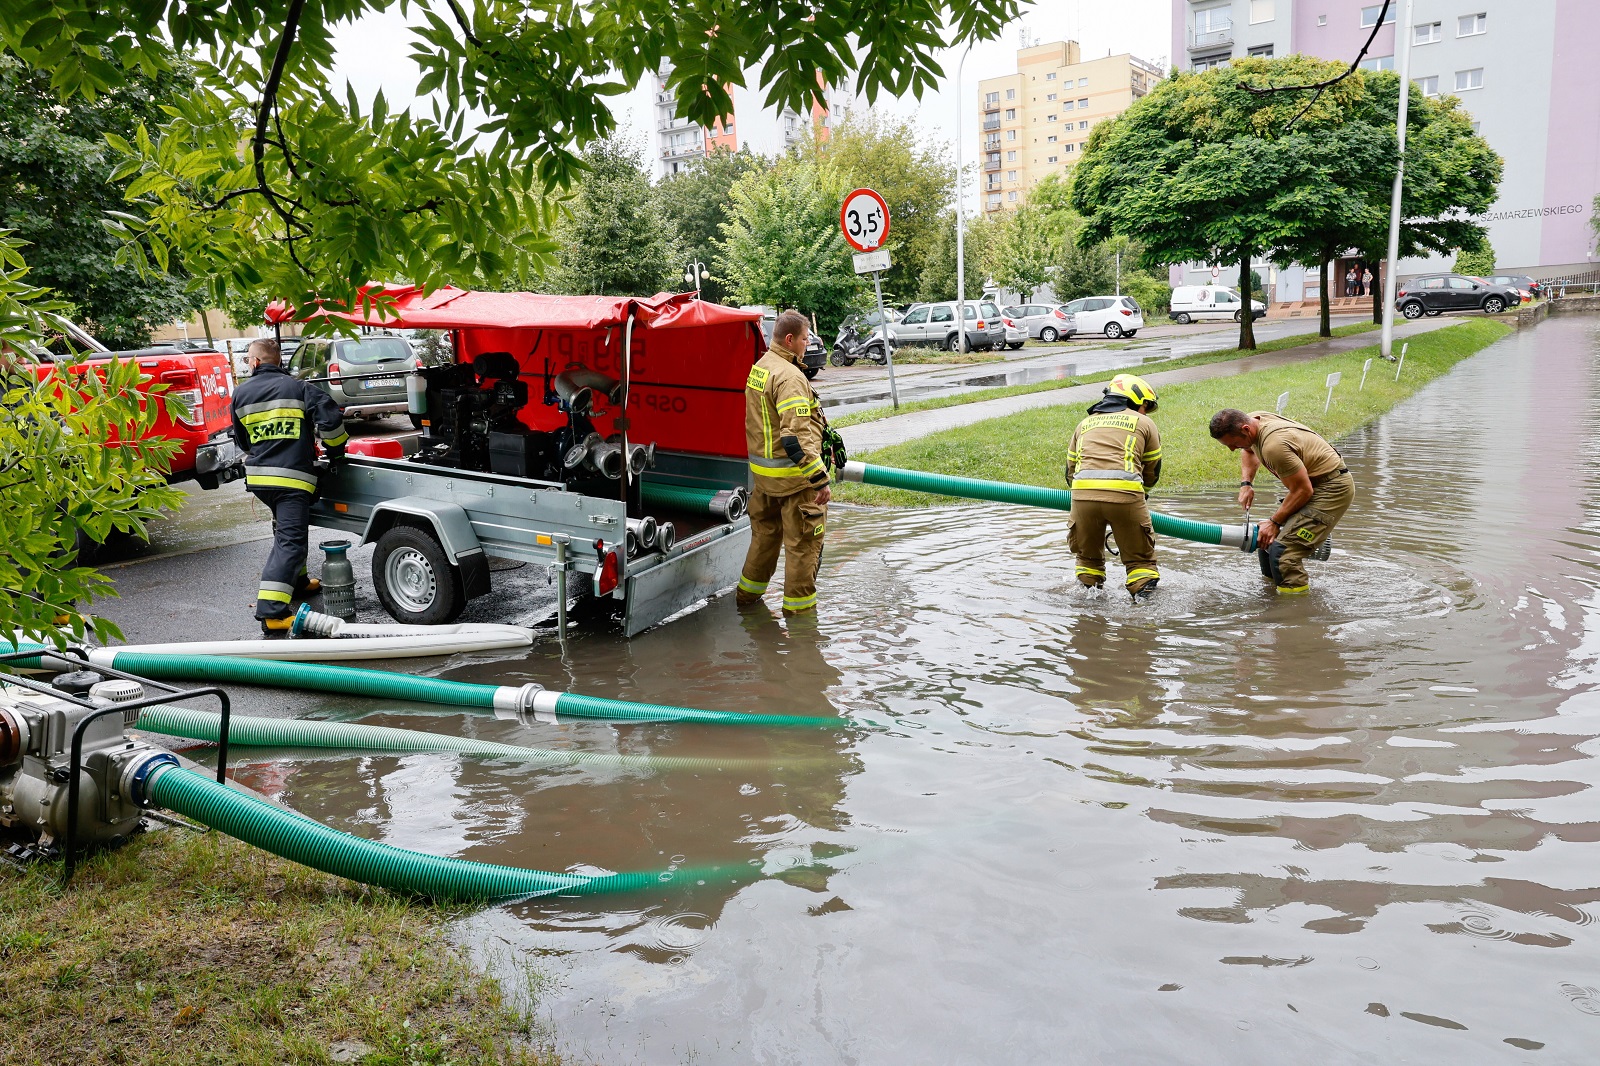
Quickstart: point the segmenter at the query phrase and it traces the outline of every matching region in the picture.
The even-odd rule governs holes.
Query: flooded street
[[[1149,607],[1075,587],[1064,514],[987,505],[898,513],[840,509],[832,519],[815,622],[736,611],[730,598],[632,641],[589,631],[562,647],[544,637],[524,659],[451,666],[443,675],[714,709],[847,717],[879,727],[835,732],[692,725],[537,724],[346,699],[319,701],[318,715],[588,751],[703,757],[740,764],[651,772],[587,765],[553,769],[436,755],[288,760],[241,754],[240,778],[337,827],[423,851],[546,870],[742,866],[739,881],[600,898],[548,898],[488,910],[462,923],[460,939],[512,986],[531,986],[558,1051],[574,1063],[1590,1063],[1600,1035],[1600,413],[1600,319],[1562,316],[1503,340],[1341,445],[1360,493],[1306,599],[1276,599],[1251,556],[1163,539],[1161,598]],[[1208,521],[1234,520],[1231,489],[1157,499],[1158,509]]]

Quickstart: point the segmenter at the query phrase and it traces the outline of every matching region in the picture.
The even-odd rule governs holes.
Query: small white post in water
[[[1334,372],[1327,375],[1325,382],[1325,386],[1328,391],[1327,399],[1325,402],[1325,415],[1331,407],[1331,400],[1334,388],[1342,381],[1342,372]]]
[[[1358,392],[1364,390],[1364,384],[1372,364],[1373,359],[1369,358],[1364,361],[1362,377],[1358,388]]]
[[[1394,380],[1398,381],[1408,347],[1408,341],[1402,344],[1401,353],[1397,362],[1397,366]]]
[[[1276,404],[1276,413],[1282,415],[1286,409],[1289,401],[1290,393],[1286,391],[1278,396]]]

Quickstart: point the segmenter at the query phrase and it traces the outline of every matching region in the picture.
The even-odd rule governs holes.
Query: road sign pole
[[[874,271],[873,273],[879,319],[879,328],[882,335],[886,364],[888,368],[891,397],[893,408],[898,410],[899,404],[892,352],[892,347],[885,317],[881,287],[881,271]]]

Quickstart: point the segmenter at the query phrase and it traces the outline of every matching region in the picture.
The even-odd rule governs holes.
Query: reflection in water
[[[525,662],[455,668],[460,679],[534,679],[604,696],[743,710],[862,717],[892,728],[846,735],[701,726],[529,726],[444,714],[426,723],[510,742],[619,752],[763,759],[760,768],[722,774],[523,767],[431,756],[302,762],[282,787],[291,803],[349,829],[464,857],[553,869],[744,862],[760,880],[642,897],[546,899],[488,911],[465,924],[462,938],[513,981],[530,958],[548,977],[539,1005],[574,1062],[1589,1062],[1600,1024],[1600,810],[1595,803],[1600,732],[1600,441],[1594,320],[1555,319],[1493,347],[1342,446],[1362,493],[1306,600],[1278,602],[1247,556],[1164,541],[1162,598],[1149,608],[1075,587],[1062,515],[991,506],[897,513],[842,511],[830,540],[819,621],[789,622],[722,602],[632,642],[590,633],[562,656],[543,644]],[[1164,509],[1211,520],[1230,518],[1230,490],[1171,499]]]

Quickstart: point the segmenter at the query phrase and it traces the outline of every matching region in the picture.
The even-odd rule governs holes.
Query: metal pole
[[[1386,264],[1383,277],[1384,301],[1382,321],[1381,356],[1392,360],[1397,264],[1399,253],[1399,235],[1410,85],[1409,70],[1413,32],[1413,0],[1405,0],[1402,19],[1397,27],[1399,92],[1397,118],[1398,158],[1392,193]]]
[[[560,638],[564,643],[567,633],[568,568],[566,539],[562,538],[555,541],[555,557],[557,592],[557,624]]]
[[[873,271],[879,318],[879,328],[882,334],[885,358],[888,369],[892,403],[894,409],[898,409],[899,405],[891,345],[885,317],[881,288],[881,271]]]
[[[1120,248],[1116,252],[1116,290],[1115,295],[1120,297]]]
[[[958,326],[959,350],[964,354],[967,350],[965,317],[964,224],[962,158],[962,78],[963,65],[972,47],[970,43],[959,61],[955,82],[956,108],[955,131],[956,207],[956,230]],[[891,362],[891,392],[893,396],[893,375]]]

